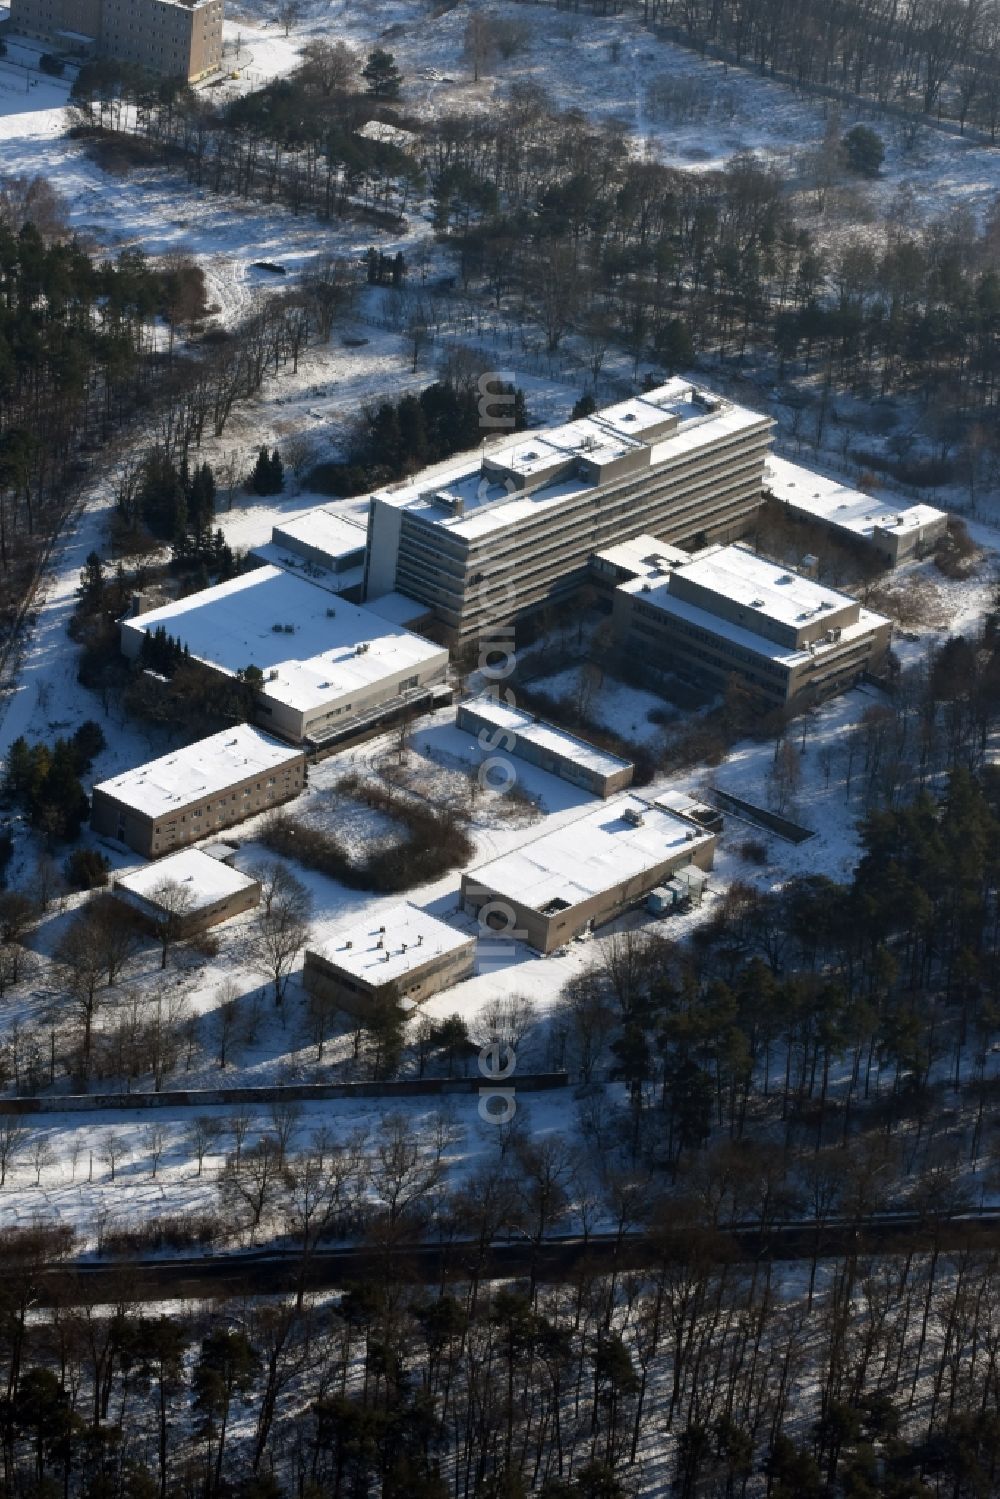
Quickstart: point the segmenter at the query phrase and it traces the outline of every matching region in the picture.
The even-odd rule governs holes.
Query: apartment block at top
[[[563,730],[499,700],[498,696],[486,693],[459,704],[456,720],[457,727],[473,735],[487,755],[496,754],[503,760],[506,755],[514,755],[603,798],[625,789],[631,782],[634,771],[633,763],[602,750]]]
[[[122,650],[133,659],[140,655],[143,635],[162,626],[170,637],[187,647],[191,656],[226,677],[253,666],[264,675],[255,710],[263,726],[287,740],[319,749],[403,710],[426,702],[447,677],[448,651],[302,578],[274,566],[263,566],[239,577],[122,622]]]
[[[622,793],[576,819],[461,877],[462,908],[485,924],[523,940],[543,953],[551,952],[588,928],[609,920],[691,863],[705,871],[712,868],[717,835],[673,809],[650,803],[631,793]]]
[[[882,564],[891,568],[928,552],[948,531],[948,513],[924,504],[897,506],[860,491],[847,488],[837,480],[817,474],[772,454],[765,467],[764,491],[800,519],[818,522],[841,539],[854,543],[875,554]]]
[[[305,950],[302,982],[309,992],[326,999],[344,1011],[365,1018],[385,1004],[397,1004],[409,1010],[432,995],[471,975],[475,965],[475,939],[411,904],[405,902],[333,935],[328,941]]]
[[[728,539],[738,535],[759,504],[771,421],[674,379],[652,392],[608,407],[590,417],[500,442],[482,455],[468,455],[370,497],[365,599],[397,589],[429,606],[450,643],[464,642],[487,628],[575,589],[586,579],[591,553],[647,531],[671,541]]]
[[[286,746],[251,726],[239,725],[95,785],[93,789],[91,823],[94,831],[122,842],[146,858],[155,858],[207,837],[299,794],[306,781],[305,752]]]
[[[216,70],[221,65],[223,36],[223,0],[77,0],[11,0],[10,30],[45,41],[58,50],[74,54],[104,56],[139,66],[159,75],[196,80]]]
[[[847,689],[866,672],[882,666],[890,643],[891,622],[861,607],[856,600],[759,557],[740,545],[707,548],[683,564],[653,567],[615,589],[614,625],[618,646],[634,660],[722,689],[732,675],[739,676],[771,706],[780,706],[807,696],[816,701]]]

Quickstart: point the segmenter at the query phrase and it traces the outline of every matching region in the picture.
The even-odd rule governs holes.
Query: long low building
[[[155,858],[201,840],[298,795],[306,782],[306,755],[251,726],[240,724],[100,783],[93,788],[91,822],[94,831],[123,843],[144,857]]]
[[[884,566],[894,568],[903,562],[926,554],[947,534],[948,513],[925,504],[897,505],[861,491],[848,488],[835,479],[821,475],[772,454],[765,465],[764,492],[799,519],[818,523],[841,539],[873,553]]]
[[[256,700],[256,714],[262,726],[293,743],[322,748],[405,710],[427,705],[448,679],[448,651],[373,613],[275,566],[263,566],[229,581],[122,622],[122,650],[131,658],[140,657],[143,636],[161,628],[197,661],[229,678],[256,667],[262,678]]]
[[[620,584],[614,594],[614,628],[619,651],[653,670],[670,673],[723,691],[731,677],[741,678],[765,705],[775,707],[830,697],[855,684],[866,672],[878,672],[884,665],[891,639],[891,621],[861,607],[858,601],[763,559],[741,545],[705,549],[685,563]]]
[[[155,930],[168,922],[173,936],[183,938],[217,925],[256,907],[260,902],[261,887],[259,882],[198,849],[179,850],[161,861],[115,876],[111,893],[134,909],[142,920]]]
[[[374,918],[361,921],[331,936],[328,941],[305,950],[303,980],[307,991],[327,1000],[343,1011],[365,1020],[388,1004],[410,1009],[434,994],[473,974],[475,963],[475,939],[406,901]]]
[[[486,754],[508,754],[518,757],[603,798],[625,789],[632,781],[634,765],[524,711],[500,701],[497,693],[486,693],[459,704],[456,718],[457,728],[474,735]]]
[[[623,793],[582,816],[461,877],[462,909],[496,930],[506,931],[544,953],[551,952],[588,928],[606,922],[636,902],[690,863],[702,869],[712,868],[717,836],[694,821],[631,793]]]

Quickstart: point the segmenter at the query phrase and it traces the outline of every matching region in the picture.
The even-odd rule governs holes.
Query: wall
[[[471,938],[463,946],[447,954],[435,955],[422,965],[412,968],[403,978],[378,986],[368,984],[347,973],[324,955],[307,949],[304,960],[303,983],[307,991],[329,1000],[347,1013],[362,1019],[370,1018],[376,1007],[405,999],[413,1004],[421,1003],[433,994],[450,987],[472,974],[475,962],[475,939]]]
[[[306,757],[304,751],[284,765],[258,772],[208,796],[181,806],[154,821],[96,788],[92,800],[91,826],[95,832],[124,843],[147,858],[155,858],[201,840],[224,828],[233,826],[260,812],[284,803],[300,794],[306,783]],[[273,778],[274,786],[267,784]]]
[[[609,920],[689,863],[707,871],[713,867],[717,837],[711,834],[692,846],[675,852],[667,859],[610,889],[557,913],[548,915],[523,905],[508,895],[501,895],[482,886],[474,873],[462,876],[462,906],[471,914],[476,914],[480,906],[495,899],[514,909],[518,928],[524,931],[529,945],[546,954],[565,944],[592,924],[596,926]]]

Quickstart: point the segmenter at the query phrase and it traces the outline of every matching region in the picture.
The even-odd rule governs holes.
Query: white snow
[[[177,886],[185,895],[185,911],[196,912],[248,890],[256,884],[253,879],[198,848],[180,850],[160,860],[117,875],[114,880],[115,888],[137,899],[139,903],[159,907],[162,903],[162,893],[166,886]]]

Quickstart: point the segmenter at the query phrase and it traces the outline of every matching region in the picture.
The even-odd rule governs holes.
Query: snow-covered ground
[[[703,171],[749,149],[783,162],[822,141],[825,108],[813,99],[658,42],[628,19],[583,17],[543,5],[499,4],[492,9],[529,28],[524,52],[475,85],[462,54],[465,4],[431,17],[415,0],[309,3],[288,39],[266,16],[266,0],[249,0],[227,20],[228,60],[242,75],[224,88],[241,89],[288,71],[310,36],[344,37],[362,50],[377,41],[392,48],[408,80],[403,103],[419,111],[458,107],[485,109],[514,81],[539,83],[564,107],[579,107],[611,129],[637,132],[633,148],[688,169]],[[234,322],[263,291],[251,261],[278,258],[293,274],[318,253],[360,254],[374,235],[363,226],[322,227],[285,211],[197,195],[172,173],[140,171],[119,178],[102,170],[66,132],[66,85],[28,71],[38,52],[15,43],[0,64],[0,175],[40,173],[63,195],[74,231],[109,250],[140,244],[152,254],[181,249],[202,263],[223,321]],[[362,404],[425,385],[442,350],[463,343],[495,354],[497,368],[515,370],[536,420],[567,414],[584,381],[570,361],[548,372],[508,325],[471,312],[442,311],[439,338],[417,372],[391,292],[364,291],[352,322],[304,355],[296,375],[283,371],[235,416],[221,441],[207,441],[201,455],[216,463],[235,453],[246,470],[257,446],[305,434],[317,459],[339,451]],[[182,1115],[161,1114],[169,1142],[154,1180],[144,1135],[152,1116],[48,1116],[39,1125],[52,1149],[38,1189],[27,1158],[0,1199],[0,1221],[25,1221],[42,1209],[79,1223],[91,1235],[97,1213],[187,1212],[212,1205],[217,1158],[196,1178]],[[302,1024],[303,997],[297,979],[291,983],[284,1017],[276,1015],[246,954],[247,916],[220,930],[217,955],[186,954],[169,979],[196,1020],[185,1085],[325,1076],[345,1066],[353,1045],[346,1029],[328,1048],[321,1068]],[[76,681],[76,652],[65,634],[84,557],[103,548],[111,493],[103,481],[88,494],[77,521],[55,548],[21,661],[0,702],[0,758],[18,734],[47,739],[93,717],[101,721],[110,744],[93,769],[98,780],[165,751],[171,741],[101,704]],[[878,697],[860,689],[820,709],[808,723],[795,786],[784,789],[784,810],[816,832],[798,847],[728,818],[706,904],[664,928],[679,936],[708,915],[734,878],[772,889],[800,872],[847,876],[856,858],[861,787],[846,788],[847,737]],[[916,219],[961,206],[980,216],[997,195],[997,154],[927,128],[909,148],[897,127],[884,126],[889,152],[882,180],[853,192],[859,222],[884,212],[897,198]],[[546,1065],[546,1026],[566,981],[594,960],[598,944],[589,940],[544,960],[517,943],[468,981],[427,1001],[422,1014],[437,1020],[458,1011],[472,1024],[492,999],[527,994],[543,1018],[526,1051],[532,1065]],[[544,822],[502,817],[486,798],[476,809],[474,863],[482,863],[580,815],[589,799],[544,772],[518,761],[518,785],[536,801]],[[984,523],[972,529],[987,556],[973,582],[947,583],[926,563],[903,573],[935,594],[934,620],[896,643],[905,665],[917,661],[943,632],[972,625],[986,607],[1000,535]],[[713,782],[763,806],[774,803],[774,743],[744,742],[712,770],[657,778],[648,793]],[[666,728],[649,717],[659,704],[653,695],[609,678],[593,687],[591,712],[625,738],[655,746]],[[428,782],[477,761],[478,751],[444,711],[416,725],[409,754]],[[218,519],[232,546],[244,549],[266,540],[279,516],[319,501],[293,479],[277,505],[239,494]],[[339,805],[332,785],[348,769],[372,776],[388,739],[333,757],[315,769],[309,793],[295,814],[330,819],[338,833],[356,812]],[[299,869],[312,898],[317,936],[394,903]],[[373,1125],[384,1106],[341,1102],[309,1107],[301,1125],[303,1140],[320,1121],[339,1135]],[[477,1121],[475,1098],[454,1101],[456,1171],[494,1147],[493,1135]],[[224,1075],[217,1066],[213,1020],[229,983],[241,999],[247,1023]],[[457,910],[458,870],[408,895],[419,905],[472,930]],[[533,1130],[573,1129],[572,1103],[535,1096],[523,1108]],[[45,985],[5,1010],[6,1023],[42,1029],[52,997]],[[151,947],[129,977],[126,999],[147,1000],[163,982]],[[689,119],[665,120],[658,104],[672,83],[690,85],[699,104]],[[425,270],[437,265],[425,205],[418,205],[404,241],[409,251],[426,245]],[[107,1128],[129,1135],[128,1160],[118,1163],[113,1184],[102,1147]],[[239,867],[250,868],[267,854],[250,825],[240,831]],[[47,919],[34,945],[48,953],[78,900]],[[27,879],[28,842],[20,839],[11,881]],[[547,685],[572,691],[573,673],[562,672]],[[763,863],[746,856],[747,841],[765,845]],[[363,500],[338,507],[361,516]],[[623,923],[653,925],[642,912]]]

